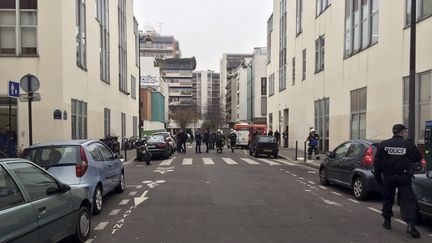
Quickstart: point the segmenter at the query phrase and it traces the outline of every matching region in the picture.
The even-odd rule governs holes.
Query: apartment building
[[[251,123],[258,124],[266,124],[267,106],[267,77],[266,73],[267,61],[267,48],[254,48],[253,56],[247,65],[247,121]]]
[[[199,119],[205,119],[206,114],[210,111],[214,111],[213,106],[216,105],[220,105],[220,102],[217,101],[220,97],[220,75],[214,71],[209,70],[205,71],[199,71],[193,72],[193,88],[192,92],[193,100],[197,107],[197,112],[199,116]]]
[[[234,123],[238,123],[247,122],[247,117],[248,109],[247,105],[248,91],[248,64],[251,62],[252,58],[244,58],[238,67],[234,70],[233,75],[231,82],[232,82],[231,91],[235,90],[232,100],[232,105],[231,110],[234,115],[235,113],[235,119],[233,119]]]
[[[153,57],[156,59],[177,58],[181,58],[181,54],[179,42],[173,36],[169,35],[161,35],[155,31],[140,32],[140,40],[141,44],[140,48],[141,56],[149,57]]]
[[[126,137],[138,134],[138,96],[137,81],[139,72],[138,37],[138,25],[133,15],[133,1],[119,0],[112,1],[102,0],[39,1],[35,0],[1,0],[0,5],[0,88],[0,127],[10,126],[16,134],[18,147],[28,146],[29,140],[28,110],[27,103],[11,99],[11,113],[4,111],[9,110],[8,81],[19,81],[25,74],[34,74],[40,81],[40,88],[37,92],[41,95],[41,101],[33,102],[33,118],[32,122],[34,142],[69,139],[100,138],[108,134]]]
[[[373,0],[331,0],[273,0],[274,10],[268,21],[268,62],[267,66],[268,88],[268,123],[270,128],[289,131],[289,145],[294,146],[296,140],[304,141],[310,127],[315,127],[322,139],[320,145],[322,150],[334,149],[336,145],[351,138],[383,139],[391,136],[391,126],[395,123],[407,123],[409,59],[410,31],[410,1],[406,0],[395,1]],[[416,132],[416,142],[423,143],[425,121],[431,119],[432,21],[432,3],[426,0],[418,0],[417,27],[417,51]]]

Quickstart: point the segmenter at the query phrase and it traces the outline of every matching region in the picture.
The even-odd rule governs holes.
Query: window
[[[139,67],[139,36],[138,23],[136,19],[134,17],[134,29],[135,45],[135,58],[136,66]]]
[[[331,0],[316,0],[316,16],[318,16],[323,12],[330,6],[331,2]]]
[[[271,37],[273,29],[273,15],[271,15],[267,23],[267,63],[269,64],[271,61],[271,44],[272,40]]]
[[[96,143],[97,146],[101,152],[101,153],[103,156],[104,160],[108,161],[112,160],[116,159],[115,158],[111,150],[105,145],[101,143]]]
[[[133,136],[138,136],[138,118],[135,116],[133,116],[133,125],[132,123],[133,129]]]
[[[105,136],[109,136],[110,134],[110,109],[106,108],[104,108],[104,134]]]
[[[0,4],[0,54],[9,55],[37,55],[37,0],[2,0]]]
[[[295,83],[295,58],[296,57],[292,58],[292,84],[294,87]]]
[[[282,91],[286,89],[286,65],[284,65],[284,66],[280,68],[279,73],[279,91]]]
[[[32,202],[40,199],[45,198],[49,196],[58,192],[59,190],[57,182],[51,177],[43,171],[35,166],[28,163],[12,163],[8,165],[9,167],[17,177],[20,181],[23,186],[26,190]]]
[[[328,151],[329,149],[329,98],[326,98],[315,101],[315,128],[319,134],[320,135],[319,148],[320,151]]]
[[[416,15],[417,20],[421,20],[426,18],[432,15],[432,1],[430,0],[417,0],[417,5],[416,3],[417,8]],[[405,22],[407,27],[408,26],[409,26],[411,22],[411,1],[413,0],[405,0],[406,12],[405,16],[406,18]]]
[[[18,205],[24,203],[24,199],[19,189],[16,184],[11,177],[4,169],[1,165],[0,168],[0,211],[4,209]]]
[[[348,57],[378,42],[379,9],[379,0],[345,0],[345,57]]]
[[[303,19],[303,0],[297,0],[296,9],[296,32],[298,36],[301,32],[302,34],[303,27],[303,23],[302,25]]]
[[[121,136],[122,140],[120,141],[124,141],[124,140],[126,136],[126,115],[125,113],[121,113]]]
[[[351,92],[351,139],[366,139],[366,122],[367,100],[367,88],[362,88],[352,91]]]
[[[272,130],[273,128],[273,114],[271,113],[269,113],[269,124],[268,122],[269,126],[269,130]]]
[[[302,81],[306,80],[306,50],[305,48],[302,52],[302,58],[303,56],[302,63]]]
[[[261,78],[261,95],[265,96],[266,94],[267,96],[267,78]]]
[[[279,44],[280,48],[279,55],[279,91],[282,91],[286,89],[286,68],[287,62],[286,58],[287,50],[287,13],[286,0],[281,0],[280,3],[281,14],[280,21],[280,35]]]
[[[134,99],[136,99],[136,79],[132,74],[131,79],[131,97]]]
[[[76,100],[72,100],[72,110],[71,114],[72,130],[72,139],[87,139],[87,103],[80,101]]]
[[[104,159],[101,152],[97,146],[96,143],[92,143],[87,146],[87,149],[92,157],[94,161],[104,161]]]
[[[108,83],[110,78],[110,55],[109,48],[110,50],[109,37],[109,9],[108,0],[97,0],[97,19],[99,23],[100,27],[100,79]]]
[[[346,143],[345,143],[341,145],[337,148],[336,148],[334,152],[335,158],[338,158],[339,159],[345,156],[349,149],[351,144],[352,143],[348,142]]]
[[[275,95],[274,94],[275,90],[274,81],[274,74],[271,74],[269,77],[269,96]]]
[[[324,36],[320,36],[315,42],[316,51],[315,54],[315,72],[317,73],[323,70],[324,70],[324,63],[325,45],[325,40]]]
[[[76,48],[77,62],[77,66],[81,68],[86,69],[86,5],[85,0],[76,0],[76,34],[77,32],[76,41]]]
[[[119,41],[118,47],[119,51],[119,88],[121,92],[127,93],[127,49],[126,22],[126,0],[118,0],[118,19]]]
[[[432,75],[432,71],[428,71],[416,75],[416,95],[415,102],[416,116],[415,120],[416,128],[415,135],[418,142],[423,142],[424,138],[424,134],[425,124],[426,120],[430,120],[431,110],[431,91]],[[404,123],[408,125],[409,100],[409,77],[405,77],[403,81],[404,81],[404,105],[403,103],[404,109],[403,111],[404,115]]]

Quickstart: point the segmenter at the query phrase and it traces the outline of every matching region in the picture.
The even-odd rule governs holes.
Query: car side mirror
[[[66,193],[66,192],[71,190],[71,187],[69,185],[62,183],[60,183],[60,192],[62,193]]]
[[[327,157],[332,158],[334,157],[334,153],[330,151],[327,151],[326,154]]]
[[[427,178],[431,178],[432,180],[432,170],[428,172],[427,171],[426,176]]]
[[[120,154],[116,153],[114,153],[114,158],[117,159],[121,159],[122,156]]]

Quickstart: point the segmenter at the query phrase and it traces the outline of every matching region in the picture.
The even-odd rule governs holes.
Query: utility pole
[[[416,117],[416,109],[415,105],[416,101],[415,97],[416,83],[416,20],[417,22],[416,13],[416,0],[411,0],[411,11],[410,34],[410,54],[409,85],[409,103],[408,126],[408,137],[414,141],[415,141],[415,133],[416,129],[415,125]]]

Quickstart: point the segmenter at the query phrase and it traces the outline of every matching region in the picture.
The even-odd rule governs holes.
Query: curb
[[[280,155],[277,155],[281,158],[282,158],[289,161],[294,162],[298,164],[304,165],[312,168],[319,169],[320,167],[321,166],[314,163],[300,162],[286,156],[278,154]]]

